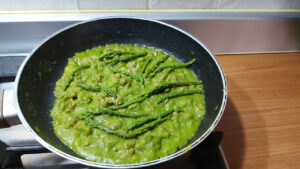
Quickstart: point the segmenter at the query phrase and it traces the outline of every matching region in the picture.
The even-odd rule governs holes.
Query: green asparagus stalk
[[[109,89],[103,87],[97,86],[97,87],[86,85],[88,84],[78,83],[77,82],[77,86],[89,91],[97,92],[101,92],[105,93],[109,96],[113,97],[117,97],[116,93],[113,91]]]
[[[77,119],[82,120],[84,120],[88,126],[95,128],[98,128],[105,132],[109,134],[117,135],[117,136],[126,138],[126,133],[118,131],[115,131],[103,126],[101,126],[101,124],[97,121],[92,119],[92,117],[85,115],[81,115],[83,116],[77,116],[76,115]]]
[[[110,109],[114,110],[121,109],[125,108],[131,105],[132,104],[143,102],[145,100],[149,97],[168,88],[173,87],[184,86],[195,85],[199,85],[202,83],[200,82],[166,82],[154,87],[144,94],[141,95],[121,105],[115,106],[111,106]]]
[[[170,114],[162,118],[160,118],[149,123],[147,123],[139,128],[136,129],[131,131],[131,132],[126,133],[126,134],[122,136],[126,138],[134,138],[138,136],[143,134],[148,131],[160,124],[164,122],[172,117],[172,114]]]
[[[160,103],[168,99],[170,99],[176,97],[189,95],[198,94],[202,94],[203,92],[203,91],[199,89],[194,89],[196,90],[191,90],[179,92],[171,92],[164,95],[160,97],[157,103],[159,104]]]
[[[169,110],[164,112],[157,115],[147,117],[140,119],[135,122],[130,126],[129,125],[128,130],[134,129],[143,125],[146,123],[147,123],[154,120],[160,119],[171,114],[172,113],[176,111],[177,112],[181,111],[178,109],[174,110],[174,109],[171,110]]]
[[[109,64],[113,64],[117,63],[121,61],[127,61],[133,59],[135,59],[139,57],[143,57],[143,56],[147,55],[147,52],[142,52],[140,53],[130,53],[126,55],[120,56],[122,57],[114,58],[109,60],[105,60],[105,63]]]
[[[146,61],[143,65],[139,74],[140,82],[142,87],[144,87],[144,76],[143,78],[144,74],[144,73],[147,67],[152,60],[150,57],[147,61],[146,59]]]
[[[139,96],[121,105],[113,106],[109,108],[113,110],[121,109],[125,108],[133,104],[143,102],[145,100],[146,100],[147,97],[142,95],[140,96]]]
[[[188,62],[183,64],[174,65],[170,65],[162,66],[156,69],[151,73],[150,73],[149,77],[153,77],[158,73],[164,70],[165,69],[169,68],[174,69],[182,68],[187,67],[194,63],[195,63],[196,59],[193,59]]]
[[[77,114],[76,117],[80,118],[81,117],[91,116],[100,115],[106,115],[115,116],[131,118],[137,118],[147,116],[147,114],[134,114],[122,113],[118,111],[115,111],[110,109],[99,107],[93,107],[91,108],[85,108],[84,110],[80,110],[83,112]]]
[[[153,64],[151,68],[150,66],[149,72],[148,70],[145,74],[145,77],[148,77],[159,65],[167,60],[169,56],[167,55],[163,55],[156,61],[157,62]]]
[[[104,52],[100,55],[99,60],[101,60],[108,57],[111,58],[112,58],[118,54],[125,54],[128,52],[116,51],[106,51],[108,52]]]
[[[62,86],[61,85],[62,90],[66,90],[74,78],[74,77],[76,74],[77,73],[81,71],[83,69],[85,69],[89,67],[90,66],[83,65],[85,66],[81,66],[76,69],[70,74],[69,75],[64,82]]]
[[[110,65],[108,65],[109,69],[114,72],[117,73],[119,73],[126,76],[130,77],[135,80],[140,81],[140,78],[139,78],[132,74],[121,70],[115,68]]]
[[[155,127],[159,124],[169,119],[172,115],[173,114],[170,114],[162,118],[160,118],[149,123],[147,123],[141,127],[136,129],[129,132],[120,131],[116,131],[106,128],[108,127],[101,126],[101,124],[95,120],[92,119],[91,116],[86,115],[78,117],[76,117],[80,120],[84,120],[88,126],[95,128],[98,128],[105,132],[109,134],[116,135],[120,137],[128,139],[137,137],[138,136],[146,132]]]
[[[142,67],[140,72],[140,76],[142,76],[146,69],[149,64],[152,60],[150,57],[149,59],[145,61],[144,65]]]
[[[147,98],[148,97],[154,94],[158,94],[157,93],[162,91],[168,88],[175,87],[184,86],[195,85],[199,85],[203,83],[200,82],[165,82],[159,85],[154,87],[144,94]]]

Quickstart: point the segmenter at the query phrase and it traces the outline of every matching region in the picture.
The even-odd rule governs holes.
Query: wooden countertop
[[[222,141],[222,146],[228,162],[231,169],[300,169],[300,53],[280,53],[278,54],[259,54],[237,55],[221,55],[217,57],[222,66],[227,78],[229,98],[227,104],[224,114],[216,130],[224,131],[224,137]]]

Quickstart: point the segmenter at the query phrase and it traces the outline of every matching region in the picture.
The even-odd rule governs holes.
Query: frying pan
[[[224,110],[227,98],[227,90],[225,77],[220,65],[212,53],[198,40],[191,35],[178,28],[162,22],[147,19],[131,18],[102,18],[76,24],[63,29],[53,34],[32,51],[30,55],[25,59],[18,72],[16,79],[15,93],[16,103],[19,118],[23,124],[39,143],[51,151],[63,157],[91,167],[112,168],[135,168],[155,165],[175,158],[183,154],[197,145],[205,139],[214,129],[221,117]],[[204,84],[206,108],[207,113],[204,117],[200,126],[195,134],[182,148],[170,155],[157,160],[143,163],[118,165],[97,163],[86,160],[78,155],[59,140],[53,131],[52,120],[50,113],[55,101],[54,90],[56,81],[60,78],[67,64],[68,58],[72,57],[75,53],[101,45],[112,44],[110,43],[127,44],[138,44],[160,49],[172,55],[181,61],[186,62],[193,58],[197,58],[197,62],[190,67],[190,68]]]

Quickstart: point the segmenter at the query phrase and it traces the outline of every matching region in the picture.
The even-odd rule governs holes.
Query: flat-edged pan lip
[[[169,24],[163,22],[150,19],[134,17],[105,17],[103,18],[98,18],[74,24],[66,27],[56,32],[49,36],[31,51],[29,55],[25,59],[21,65],[16,77],[15,84],[15,101],[17,109],[18,115],[22,123],[36,140],[42,145],[46,148],[55,153],[65,158],[79,163],[85,165],[92,167],[105,168],[137,168],[150,166],[170,160],[177,157],[194,148],[206,138],[214,129],[220,120],[223,114],[226,105],[227,99],[227,85],[225,75],[219,63],[213,54],[209,51],[205,45],[193,36],[185,31],[178,28]],[[38,136],[38,135],[30,126],[23,115],[18,101],[18,87],[20,78],[23,70],[26,64],[33,54],[45,43],[53,37],[66,30],[73,27],[90,22],[98,20],[105,20],[108,19],[129,19],[147,21],[152,22],[166,26],[170,28],[178,31],[192,39],[196,42],[208,52],[210,56],[214,61],[220,73],[222,80],[223,88],[223,94],[222,103],[219,110],[217,117],[211,125],[208,130],[189,146],[189,150],[184,148],[174,153],[156,160],[151,161],[142,163],[128,164],[107,164],[89,161],[81,158],[75,157],[64,152],[47,143],[45,140]]]

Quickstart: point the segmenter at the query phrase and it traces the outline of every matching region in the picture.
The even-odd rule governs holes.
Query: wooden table
[[[218,125],[217,130],[224,131],[224,137],[222,141],[222,146],[231,169],[300,169],[300,53],[280,53],[278,54],[260,54],[238,55],[222,55],[217,57],[220,62],[227,77],[229,98],[227,104],[223,117]]]

